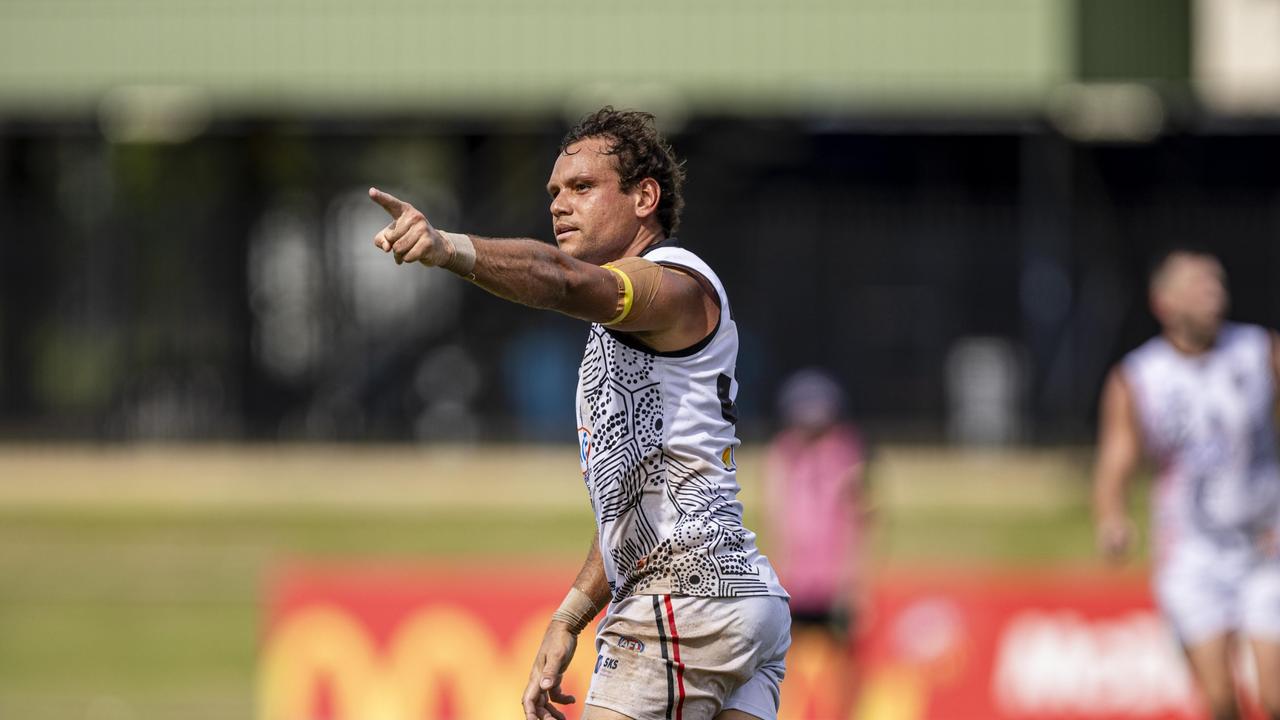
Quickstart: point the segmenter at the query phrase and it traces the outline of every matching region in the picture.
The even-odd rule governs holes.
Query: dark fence
[[[0,437],[109,439],[573,440],[572,394],[585,327],[580,322],[505,304],[442,273],[396,266],[368,243],[384,219],[362,193],[371,183],[405,193],[442,227],[497,236],[551,237],[544,186],[563,127],[555,124],[482,125],[405,120],[353,125],[278,121],[225,123],[182,145],[112,145],[91,125],[7,125],[0,134]],[[769,429],[773,393],[787,372],[808,365],[826,366],[847,384],[852,411],[882,437],[940,440],[966,404],[996,402],[1011,424],[1003,440],[1078,441],[1089,438],[1098,388],[1108,365],[1155,330],[1145,308],[1145,263],[1166,242],[1198,242],[1218,250],[1231,276],[1235,318],[1276,325],[1280,312],[1280,132],[1182,131],[1145,145],[1076,144],[1037,124],[918,123],[866,125],[701,119],[672,136],[690,171],[682,240],[716,267],[728,287],[742,335],[739,375],[743,435],[758,436]]]

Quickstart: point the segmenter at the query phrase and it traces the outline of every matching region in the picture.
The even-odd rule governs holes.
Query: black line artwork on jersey
[[[589,414],[593,443],[587,480],[601,527],[616,526],[624,540],[608,551],[621,583],[613,589],[614,602],[657,585],[679,594],[707,596],[767,595],[769,586],[747,560],[746,535],[737,506],[721,495],[715,483],[670,455],[663,446],[664,413],[661,383],[654,377],[655,357],[620,343],[601,327],[594,325],[589,338],[580,375],[584,407],[579,410]],[[660,515],[672,515],[676,516],[670,537],[659,538]]]

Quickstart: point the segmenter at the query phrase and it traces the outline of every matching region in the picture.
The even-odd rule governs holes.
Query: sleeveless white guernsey
[[[1163,337],[1154,338],[1126,356],[1122,368],[1135,400],[1147,447],[1158,463],[1159,473],[1153,497],[1153,516],[1159,551],[1167,551],[1174,543],[1193,542],[1219,546],[1248,545],[1260,534],[1277,527],[1280,516],[1280,478],[1273,417],[1276,393],[1271,361],[1271,336],[1265,328],[1229,323],[1222,328],[1214,348],[1199,357],[1181,354]]]
[[[737,383],[733,380],[738,346],[737,333],[723,285],[709,267],[692,253],[667,241],[647,250],[643,257],[656,263],[687,269],[709,282],[717,294],[721,310],[718,325],[710,336],[687,350],[671,353],[654,352],[630,336],[593,323],[580,368],[576,402],[582,473],[596,519],[603,562],[615,603],[633,595],[669,594],[708,597],[786,595],[767,559],[756,548],[754,534],[743,526],[734,461]]]

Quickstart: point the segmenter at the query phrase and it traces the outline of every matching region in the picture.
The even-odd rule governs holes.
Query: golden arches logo
[[[505,717],[515,715],[552,607],[530,614],[504,649],[491,628],[469,611],[449,605],[432,605],[419,610],[400,623],[384,650],[376,647],[366,627],[348,611],[329,605],[314,605],[286,616],[267,638],[261,662],[258,717],[262,720],[310,720],[316,716],[317,688],[327,686],[331,716],[336,720],[416,720],[437,715],[440,707],[447,705],[456,718]],[[589,642],[582,642],[566,677],[565,689],[583,699],[596,655]]]
[[[384,648],[377,645],[358,613],[320,601],[287,614],[268,635],[262,652],[259,680],[258,720],[314,720],[317,716],[339,720],[419,720],[424,717],[491,718],[519,716],[520,697],[553,607],[531,610],[507,643],[501,643],[494,630],[475,612],[450,604],[426,604],[400,622]],[[798,632],[790,652],[780,717],[784,720],[831,716],[836,703],[834,689],[849,681],[834,674],[833,648],[815,638]],[[924,715],[922,706],[928,684],[917,674],[898,668],[893,672],[872,672],[863,685],[863,698],[853,717],[916,720]],[[566,708],[571,719],[580,713],[595,661],[592,630],[584,631],[565,682],[566,691],[577,696],[579,704]],[[321,687],[325,688],[327,712],[321,713],[316,701]]]

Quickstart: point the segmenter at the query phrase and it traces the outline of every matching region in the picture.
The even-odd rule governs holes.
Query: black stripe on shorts
[[[668,686],[668,700],[665,718],[671,720],[675,700],[674,687],[673,666],[668,656],[666,633],[664,629],[662,607],[659,595],[652,595],[655,616],[662,658],[666,661]]]

